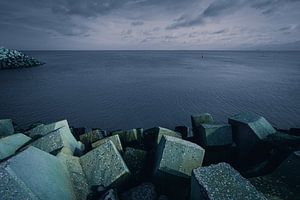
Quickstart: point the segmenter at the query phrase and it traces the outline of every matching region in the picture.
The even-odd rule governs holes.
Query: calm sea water
[[[24,69],[0,71],[0,118],[11,118],[19,124],[24,125],[39,121],[46,123],[66,118],[73,126],[97,127],[110,130],[115,129],[124,129],[138,127],[145,127],[161,126],[172,128],[177,125],[190,125],[190,115],[203,112],[210,112],[218,122],[226,122],[229,116],[244,111],[251,111],[263,115],[275,126],[281,128],[300,127],[300,52],[265,52],[195,51],[32,51],[26,53],[48,63],[40,67]]]

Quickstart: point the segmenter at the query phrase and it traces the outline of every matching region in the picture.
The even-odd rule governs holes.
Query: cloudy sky
[[[0,0],[0,46],[19,49],[140,49],[242,49],[255,46],[290,43],[300,40],[300,0]]]

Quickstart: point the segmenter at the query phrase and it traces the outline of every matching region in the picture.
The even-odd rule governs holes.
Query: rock
[[[119,135],[121,141],[124,146],[128,146],[138,144],[140,144],[142,140],[143,129],[141,128],[136,128],[138,129],[133,129],[125,131],[116,131],[111,133],[111,135]]]
[[[123,148],[119,137],[118,135],[114,135],[109,137],[108,137],[93,143],[92,146],[92,148],[95,148],[99,146],[108,141],[112,141],[115,146],[119,152],[123,152]]]
[[[183,139],[190,141],[194,141],[193,140],[194,135],[193,132],[189,127],[185,126],[176,126],[175,128],[175,132],[177,132],[181,133]]]
[[[157,198],[157,194],[155,190],[155,186],[151,183],[144,183],[142,184],[123,193],[122,192],[121,199],[122,200],[156,200]]]
[[[235,199],[237,200],[242,199],[248,200],[257,199],[266,199],[262,193],[258,192],[255,188],[248,180],[244,178],[235,170],[228,164],[224,163],[219,163],[219,164],[206,167],[200,167],[193,170],[191,182],[191,200],[214,199],[226,199],[230,200]]]
[[[97,185],[102,185],[105,187],[118,185],[122,183],[130,174],[129,170],[126,165],[117,149],[111,141],[107,139],[107,141],[84,155],[80,157],[80,162],[82,166],[88,182],[90,186]]]
[[[78,147],[78,145],[77,141],[72,134],[69,127],[67,120],[63,120],[61,121],[46,125],[42,125],[38,126],[35,128],[28,131],[29,136],[35,138],[40,138],[38,139],[31,144],[47,152],[57,153],[61,148],[66,147],[67,147],[74,153]]]
[[[221,125],[217,124],[202,124],[198,127],[200,127],[200,132],[196,132],[198,133],[196,135],[195,133],[196,143],[202,146],[203,147],[210,147],[223,146],[227,145],[228,146],[232,145],[233,142],[232,137],[232,129],[230,125],[224,124]]]
[[[42,63],[33,58],[27,56],[22,53],[15,50],[6,49],[2,47],[0,49],[0,69],[7,69],[16,68],[31,67],[36,66],[44,64],[45,63]]]
[[[177,138],[165,135],[162,138],[157,149],[155,159],[155,165],[154,174],[157,176],[164,176],[164,174],[169,174],[177,177],[190,178],[193,169],[201,166],[204,156],[205,150],[201,147],[193,143]]]
[[[128,146],[125,150],[123,157],[124,160],[132,175],[135,179],[140,180],[144,177],[144,169],[146,166],[146,158],[147,152],[143,150],[136,149],[129,147]]]
[[[166,136],[171,136],[179,138],[182,138],[180,133],[164,128],[160,127],[156,127],[154,128],[148,129],[144,131],[144,141],[146,149],[150,150],[151,149],[155,147],[159,144],[162,137],[163,136],[168,135]]]
[[[192,115],[191,118],[192,125],[193,129],[197,128],[199,126],[204,123],[208,124],[210,123],[214,123],[213,117],[208,113],[201,113],[203,114],[196,115]]]
[[[8,136],[14,134],[14,129],[13,124],[11,119],[1,119],[0,122],[0,138],[3,137]]]
[[[294,152],[272,173],[265,176],[257,177],[249,179],[251,183],[269,199],[297,199],[300,195],[300,174],[299,170],[300,164],[300,151]]]
[[[16,150],[18,150],[18,149],[32,139],[21,133],[17,133],[19,134],[14,134],[0,139],[0,160],[4,159],[14,154],[15,154]]]
[[[272,126],[265,118],[255,114],[251,113],[240,113],[229,118],[228,121],[232,126],[233,136],[234,141],[237,145],[238,153],[240,157],[244,157],[248,155],[253,149],[256,145],[269,135],[275,133],[276,131]]]
[[[62,152],[57,155],[57,157],[64,165],[69,173],[72,183],[73,189],[75,193],[76,197],[77,200],[86,200],[87,197],[90,191],[89,190],[89,186],[85,177],[85,175],[82,169],[82,167],[80,163],[79,157],[77,157],[70,155],[66,154],[63,152]]]
[[[63,164],[55,157],[34,147],[29,147],[29,148],[6,161],[0,164],[0,193],[1,199],[41,199],[45,200],[70,199],[76,199],[69,176]]]
[[[104,138],[104,137],[101,132],[100,130],[93,130],[93,131],[80,135],[80,141],[86,146],[90,146],[91,148],[92,143],[93,143]]]

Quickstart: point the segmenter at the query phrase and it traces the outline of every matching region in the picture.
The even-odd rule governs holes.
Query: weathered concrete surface
[[[99,140],[96,142],[92,144],[92,147],[93,149],[107,142],[108,141],[112,141],[112,142],[118,150],[119,152],[123,152],[123,148],[120,140],[119,135],[115,135],[108,137],[101,140]]]
[[[201,166],[204,158],[205,150],[201,147],[193,143],[177,138],[169,136],[163,136],[159,145],[156,152],[155,161],[155,165],[154,174],[157,176],[161,176],[165,173],[180,177],[186,178],[190,178],[193,169]]]
[[[197,132],[195,136],[197,138],[196,142],[203,147],[211,147],[228,145],[232,145],[233,141],[232,136],[232,130],[231,125],[223,124],[202,124],[198,127],[200,127],[200,132]]]
[[[84,155],[80,157],[80,162],[82,166],[87,179],[89,185],[102,185],[105,187],[121,184],[130,174],[130,172],[122,158],[119,152],[113,143],[109,139],[107,141],[91,151]]]
[[[269,199],[291,199],[298,200],[300,196],[300,170],[299,172],[300,164],[300,151],[296,152],[293,152],[275,171],[268,175],[259,177],[251,178],[249,179],[251,183]]]
[[[238,153],[240,157],[245,157],[248,153],[252,151],[252,150],[258,143],[269,135],[275,133],[276,131],[272,126],[264,117],[251,113],[240,113],[229,118],[228,121],[232,126],[233,136],[234,141],[237,145]]]
[[[8,136],[14,134],[14,129],[13,124],[11,119],[1,119],[0,122],[0,138],[3,137]]]
[[[151,149],[155,147],[159,144],[162,137],[163,136],[171,136],[179,138],[182,138],[181,134],[177,132],[165,128],[159,127],[155,127],[150,129],[145,130],[143,136],[144,134],[144,141],[146,149]]]
[[[157,198],[157,194],[155,188],[155,186],[151,183],[146,182],[123,193],[122,192],[121,199],[122,200],[156,200]]]
[[[121,141],[124,146],[126,146],[134,144],[140,144],[142,140],[143,130],[142,128],[136,128],[138,129],[133,129],[125,131],[117,131],[110,133],[113,135],[119,135]]]
[[[0,160],[4,159],[14,154],[16,150],[17,150],[23,145],[30,140],[32,139],[21,133],[17,133],[19,134],[14,134],[0,139]]]
[[[192,128],[194,129],[201,125],[201,124],[205,123],[207,124],[214,123],[213,117],[208,113],[202,113],[197,115],[193,115],[191,116]]]
[[[0,195],[1,199],[30,199],[53,200],[62,199],[71,200],[76,199],[69,176],[64,166],[59,160],[59,159],[34,147],[30,147],[21,153],[0,164]]]
[[[77,200],[86,200],[89,193],[89,186],[87,183],[87,181],[84,173],[82,169],[82,167],[80,163],[79,157],[77,157],[70,155],[63,153],[65,152],[60,152],[57,156],[58,159],[65,165],[66,169],[69,173],[70,178],[71,178],[73,189],[75,193],[76,197]]]
[[[34,138],[35,137],[42,137],[31,144],[47,152],[52,152],[60,149],[63,147],[67,147],[74,153],[78,146],[77,140],[74,137],[71,132],[67,121],[63,120],[61,121],[46,125],[42,125],[38,126],[35,128],[28,131],[29,136]]]
[[[87,146],[89,146],[93,143],[104,138],[104,137],[101,132],[101,130],[97,130],[99,129],[95,130],[94,130],[90,132],[83,134],[78,137],[80,137],[80,141]]]
[[[111,189],[109,190],[105,193],[105,194],[101,196],[99,200],[119,200],[118,196],[116,191],[112,189]]]
[[[131,173],[135,180],[141,180],[144,176],[144,175],[146,164],[147,159],[146,158],[147,152],[143,150],[136,149],[129,147],[128,146],[125,150],[123,157],[124,160]]]
[[[198,200],[209,199],[238,200],[242,199],[245,200],[262,199],[266,200],[265,196],[261,193],[257,191],[253,185],[246,179],[244,178],[235,170],[228,164],[224,163],[220,163],[220,164],[208,166],[209,167],[200,167],[193,170],[191,182],[191,200]]]

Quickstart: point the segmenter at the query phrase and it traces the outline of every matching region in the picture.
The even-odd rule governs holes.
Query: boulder
[[[151,149],[155,147],[159,144],[162,137],[163,136],[171,136],[179,138],[182,138],[180,133],[164,128],[160,127],[156,127],[149,129],[145,130],[143,136],[144,134],[144,141],[146,149],[150,150]]]
[[[200,127],[200,132],[195,133],[196,143],[202,146],[203,147],[209,147],[224,146],[228,146],[232,145],[233,141],[232,136],[232,129],[230,125],[224,124],[202,124],[198,127]]]
[[[240,157],[244,157],[248,155],[253,149],[256,145],[269,135],[275,133],[276,131],[272,126],[264,117],[251,113],[240,113],[229,118],[228,121],[232,126],[233,136],[233,138],[237,146],[238,153]]]
[[[109,139],[107,141],[89,152],[84,155],[80,157],[80,162],[87,179],[88,183],[92,186],[96,185],[98,186],[103,185],[104,187],[113,186],[117,186],[127,179],[130,174],[130,172],[122,158],[119,152],[113,143]]]
[[[192,115],[191,118],[192,128],[194,129],[198,127],[199,126],[204,123],[208,124],[210,123],[214,123],[213,116],[212,118],[211,114],[207,113],[203,113],[196,115]]]
[[[0,122],[0,138],[3,137],[8,136],[14,134],[14,129],[13,124],[11,119],[1,119]]]
[[[214,199],[226,199],[231,200],[235,199],[237,200],[242,199],[246,199],[250,200],[255,199],[262,199],[266,200],[265,196],[261,193],[257,191],[253,185],[249,181],[243,177],[227,163],[219,163],[219,164],[206,167],[200,167],[193,170],[191,181],[191,200]]]
[[[119,135],[115,135],[108,137],[97,141],[97,142],[92,143],[92,148],[96,148],[104,143],[108,141],[112,141],[112,142],[119,152],[123,152],[123,148],[120,140]]]
[[[162,137],[161,141],[158,146],[156,152],[155,161],[155,165],[154,174],[159,177],[160,176],[164,176],[164,174],[168,174],[173,176],[185,178],[190,178],[193,169],[201,166],[204,158],[205,150],[201,147],[193,143],[177,138],[166,135]]]
[[[17,150],[29,141],[32,139],[22,133],[18,133],[0,139],[0,160],[4,159],[14,154],[15,154],[16,150]]]
[[[151,183],[144,183],[140,185],[131,189],[130,190],[123,193],[122,192],[121,199],[122,200],[156,200],[157,198],[157,194],[155,190],[155,186]]]
[[[65,199],[67,200],[76,199],[68,173],[62,163],[55,157],[34,147],[29,147],[29,148],[6,161],[0,164],[0,193],[1,199],[33,199],[50,200]]]
[[[267,175],[259,177],[251,178],[249,179],[251,183],[269,199],[297,199],[300,195],[300,170],[299,172],[300,164],[300,151],[294,152],[287,158],[282,162],[282,164],[271,173]]]
[[[86,200],[89,193],[89,186],[87,183],[84,172],[83,172],[79,157],[77,157],[70,155],[63,153],[65,152],[60,152],[57,156],[57,157],[64,165],[69,173],[71,180],[74,192],[75,192],[76,198],[78,200]]]
[[[47,152],[53,152],[57,153],[61,148],[66,147],[68,148],[74,153],[78,147],[78,145],[77,141],[74,137],[71,132],[67,120],[63,120],[61,121],[46,125],[42,125],[38,126],[35,128],[28,131],[29,136],[33,138],[40,138],[38,139],[31,144]]]

